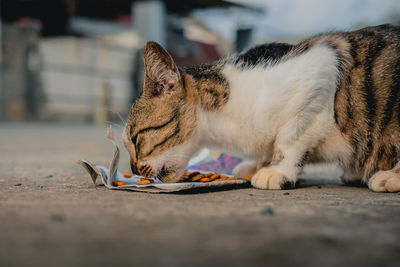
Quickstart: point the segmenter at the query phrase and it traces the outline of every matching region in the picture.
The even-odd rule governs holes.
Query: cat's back
[[[383,24],[385,25],[374,26],[363,28],[355,31],[344,33],[342,34],[350,44],[352,50],[353,56],[365,52],[375,50],[376,52],[383,51],[383,49],[400,49],[400,27],[387,24]]]

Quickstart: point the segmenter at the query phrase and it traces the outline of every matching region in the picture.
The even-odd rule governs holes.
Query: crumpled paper
[[[83,166],[89,174],[94,184],[99,176],[103,184],[109,189],[141,191],[158,193],[161,192],[173,192],[197,188],[201,188],[242,185],[249,183],[248,181],[242,179],[223,181],[201,183],[203,182],[191,182],[169,183],[164,183],[157,179],[149,178],[145,178],[153,181],[152,183],[145,185],[138,185],[137,181],[144,177],[138,175],[134,175],[129,178],[124,177],[118,170],[118,166],[120,157],[120,150],[115,140],[114,133],[110,126],[107,130],[106,138],[112,142],[114,149],[113,156],[108,168],[100,165],[96,165],[86,160],[78,160],[77,163]],[[121,186],[115,186],[111,183],[114,181],[123,181],[125,184]],[[232,176],[228,174],[224,174],[222,175]]]

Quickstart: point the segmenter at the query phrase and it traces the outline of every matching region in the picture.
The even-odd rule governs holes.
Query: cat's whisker
[[[120,125],[119,125],[116,123],[109,121],[105,121],[106,124],[110,124],[121,129],[122,130],[124,130],[124,127]]]
[[[116,114],[121,121],[124,126],[126,125],[126,122],[123,118],[123,117],[120,112],[112,110],[113,109],[107,108],[103,108],[101,109],[115,114]]]
[[[124,125],[126,125],[126,121],[125,121],[120,113],[116,111],[111,111],[114,112],[116,115],[117,113],[117,115],[123,124]]]

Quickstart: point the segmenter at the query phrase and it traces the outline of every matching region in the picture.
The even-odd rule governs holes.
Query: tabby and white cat
[[[350,32],[341,32],[318,35],[294,45],[279,43],[264,44],[213,63],[185,68],[178,68],[171,57],[161,46],[154,42],[147,43],[144,50],[145,80],[142,94],[132,107],[123,136],[126,147],[130,154],[132,170],[160,178],[164,182],[177,182],[189,159],[203,147],[215,147],[251,160],[254,164],[241,164],[234,170],[237,176],[252,175],[252,186],[263,189],[284,189],[294,187],[303,164],[309,162],[338,162],[344,169],[343,181],[351,184],[360,182],[368,185],[371,190],[379,192],[395,192],[400,190],[400,28],[388,25],[383,25]]]

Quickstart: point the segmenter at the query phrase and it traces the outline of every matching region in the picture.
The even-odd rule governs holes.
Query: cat
[[[400,27],[381,25],[348,32],[334,32],[315,36],[294,45],[283,43],[267,43],[209,64],[178,68],[167,51],[155,42],[148,42],[144,49],[145,76],[142,94],[131,108],[123,135],[124,143],[130,155],[132,171],[158,178],[164,182],[177,182],[190,158],[203,147],[213,147],[250,159],[252,163],[243,163],[235,168],[234,173],[237,177],[252,176],[251,185],[261,189],[287,189],[295,187],[300,172],[304,164],[312,162],[337,162],[344,169],[343,182],[350,184],[363,183],[376,192],[400,192]]]

